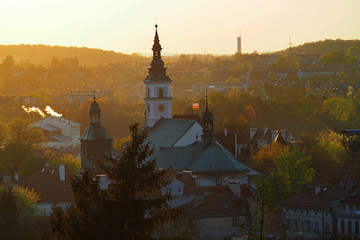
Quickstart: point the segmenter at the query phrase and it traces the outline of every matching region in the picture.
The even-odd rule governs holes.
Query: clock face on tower
[[[158,106],[158,110],[161,112],[163,112],[165,110],[165,106],[161,104],[161,105]]]

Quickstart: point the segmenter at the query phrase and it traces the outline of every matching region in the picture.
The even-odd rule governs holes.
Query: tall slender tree
[[[105,190],[100,190],[98,178],[94,178],[89,171],[85,171],[81,177],[75,177],[72,181],[72,188],[74,195],[74,204],[64,210],[58,207],[54,209],[54,213],[50,216],[51,234],[54,239],[151,239],[155,237],[157,227],[163,224],[174,219],[178,216],[178,211],[170,208],[168,204],[171,199],[171,194],[161,195],[161,188],[168,186],[171,182],[171,178],[166,170],[155,170],[156,159],[152,158],[153,149],[146,139],[147,137],[146,132],[139,131],[138,124],[134,124],[130,126],[131,136],[131,141],[128,142],[117,159],[107,159],[106,163],[102,167],[104,172],[111,182]]]

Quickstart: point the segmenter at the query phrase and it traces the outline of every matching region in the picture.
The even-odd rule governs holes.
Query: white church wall
[[[202,130],[203,130],[202,126],[197,122],[195,122],[189,130],[174,144],[174,147],[188,146],[193,143],[197,141],[201,141]]]

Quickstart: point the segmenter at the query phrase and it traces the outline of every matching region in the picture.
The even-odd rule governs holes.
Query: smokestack
[[[60,181],[65,181],[65,165],[63,164],[59,164],[59,173]]]

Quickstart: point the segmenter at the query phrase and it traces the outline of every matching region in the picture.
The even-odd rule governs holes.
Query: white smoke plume
[[[35,112],[39,113],[42,117],[43,118],[45,118],[47,113],[47,115],[50,115],[52,117],[62,117],[62,114],[60,114],[54,111],[50,106],[46,106],[45,110],[46,114],[42,111],[37,107],[25,107],[23,104],[22,108],[23,108],[25,112],[29,113],[31,112]]]
[[[29,113],[32,112],[36,112],[40,114],[44,119],[46,116],[39,108],[35,107],[25,107],[23,104],[22,108],[23,108],[25,112]]]
[[[54,111],[50,106],[46,106],[45,110],[47,114],[52,116],[53,117],[62,117],[62,114],[60,114]]]

